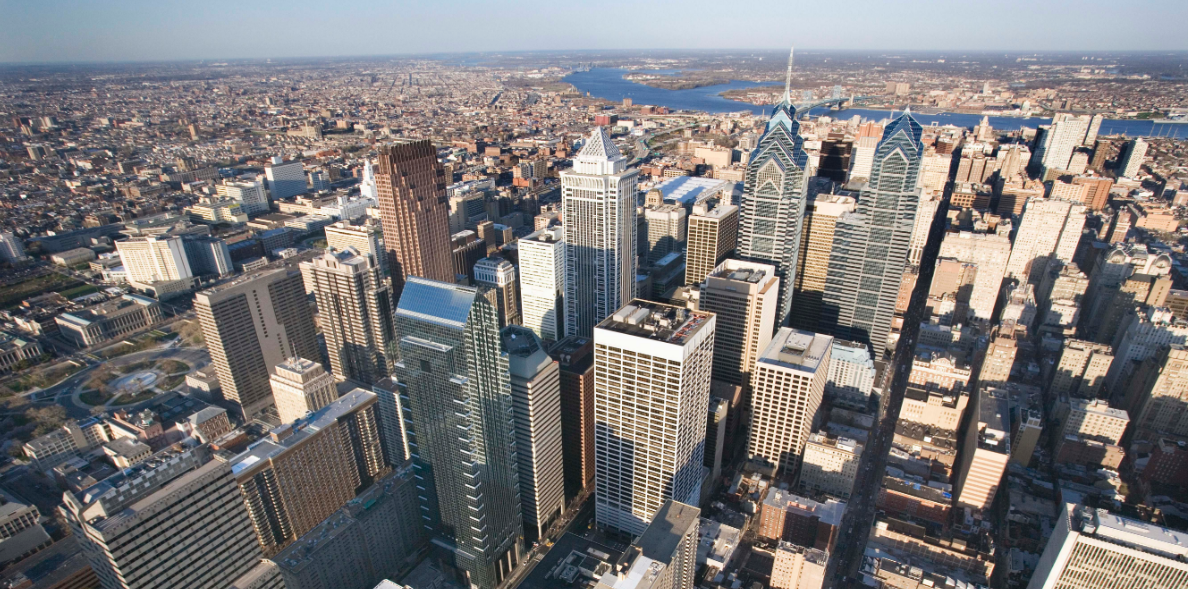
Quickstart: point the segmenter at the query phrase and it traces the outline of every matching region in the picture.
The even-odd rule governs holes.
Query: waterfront
[[[720,113],[749,111],[759,115],[770,113],[770,106],[759,106],[724,98],[720,94],[725,91],[775,84],[735,80],[729,83],[684,90],[670,90],[639,84],[623,78],[630,70],[611,68],[597,68],[586,71],[575,72],[562,79],[582,92],[595,97],[618,102],[625,98],[631,98],[635,104],[663,106],[676,110],[691,110]],[[1100,130],[1100,135],[1153,136],[1188,138],[1188,124],[1157,124],[1148,120],[1129,120],[1105,119]],[[930,114],[916,113],[915,118],[925,125],[953,125],[972,128],[982,120],[981,114],[948,113]],[[1015,130],[1025,127],[1034,128],[1050,122],[1050,118],[1030,117],[991,116],[988,121],[997,130]],[[856,115],[869,120],[890,119],[893,111],[856,108],[830,112],[828,108],[819,108],[810,111],[811,116],[830,114],[835,117],[848,118]],[[665,73],[673,70],[645,70],[654,73]]]

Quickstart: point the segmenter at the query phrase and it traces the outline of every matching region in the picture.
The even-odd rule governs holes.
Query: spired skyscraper
[[[633,298],[637,265],[636,206],[635,188],[638,170],[627,170],[626,159],[615,146],[604,128],[598,127],[591,135],[574,160],[574,168],[561,172],[563,211],[565,233],[565,334],[591,338],[595,325],[615,312]]]
[[[920,197],[917,185],[923,151],[921,125],[906,111],[886,127],[876,150],[869,184],[861,191],[855,212],[841,215],[837,222],[824,293],[821,329],[839,338],[864,343],[877,357],[886,343],[903,274]]]
[[[741,205],[738,251],[740,259],[773,265],[781,282],[780,300],[777,308],[776,325],[785,325],[791,309],[792,294],[806,203],[807,180],[812,174],[807,153],[803,150],[803,139],[799,134],[799,126],[790,93],[792,58],[790,54],[785,92],[782,101],[777,104],[757,147],[749,159]]]
[[[409,277],[394,317],[400,359],[394,369],[410,455],[416,470],[424,523],[436,536],[434,543],[454,553],[454,563],[467,577],[465,585],[482,589],[492,589],[508,577],[523,555],[523,534],[518,472],[515,419],[507,353],[502,353],[497,309],[493,290]]]

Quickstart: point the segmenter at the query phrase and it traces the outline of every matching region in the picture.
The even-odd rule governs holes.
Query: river
[[[723,91],[768,85],[749,81],[733,81],[729,83],[684,90],[667,90],[633,82],[623,78],[630,70],[611,68],[597,68],[587,71],[573,73],[562,79],[582,92],[595,97],[618,102],[625,98],[631,98],[636,105],[649,105],[664,106],[674,110],[690,110],[718,113],[748,111],[758,114],[770,113],[771,106],[758,106],[725,98],[720,95]],[[1104,119],[1099,135],[1154,136],[1188,138],[1188,124],[1156,124],[1152,121]],[[980,123],[983,115],[958,113],[925,114],[914,113],[915,118],[923,125],[952,125],[971,128]],[[1011,131],[1024,127],[1035,128],[1051,121],[1047,118],[998,117],[990,116],[989,123],[997,130]],[[850,118],[857,115],[865,119],[876,120],[890,118],[892,111],[856,108],[832,112],[827,107],[811,110],[810,115],[830,114],[835,117]],[[674,70],[645,70],[651,73],[670,73]]]

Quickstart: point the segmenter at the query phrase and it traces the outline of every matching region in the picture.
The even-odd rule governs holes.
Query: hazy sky
[[[541,0],[447,0],[334,2],[301,0],[187,0],[0,0],[0,62],[120,61],[400,54],[434,52],[590,49],[719,48],[782,48],[791,44],[808,49],[1075,50],[1188,50],[1188,0],[993,0],[989,1],[789,0],[714,1],[696,0],[623,1]]]

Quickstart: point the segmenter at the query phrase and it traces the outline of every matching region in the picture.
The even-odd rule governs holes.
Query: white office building
[[[590,336],[594,326],[626,304],[634,295],[637,264],[636,170],[627,169],[627,160],[613,143],[604,128],[599,127],[591,135],[575,159],[573,168],[560,173],[566,248],[566,286],[565,307],[566,335]]]
[[[764,467],[786,478],[795,472],[812,429],[814,419],[823,397],[834,337],[786,328],[780,329],[756,362],[752,382],[752,419],[747,457],[757,466]]]
[[[704,445],[716,317],[712,314],[635,299],[594,328],[595,358],[594,390],[596,485],[596,521],[600,527],[636,536],[641,535],[661,506],[669,499],[697,506],[704,474]]]
[[[565,335],[564,305],[565,287],[565,236],[563,227],[553,227],[540,230],[518,240],[521,306],[523,325],[531,329],[545,342],[560,341]]]
[[[250,215],[269,212],[270,203],[263,183],[259,181],[230,181],[216,186],[219,196],[240,202],[242,213]]]
[[[307,192],[307,185],[302,162],[294,160],[285,163],[282,157],[276,155],[265,168],[265,173],[268,185],[268,189],[272,199],[281,200],[288,199]]]
[[[115,245],[126,270],[128,281],[147,284],[186,279],[193,276],[181,236],[160,237],[155,235],[144,237],[133,237],[117,241]]]

